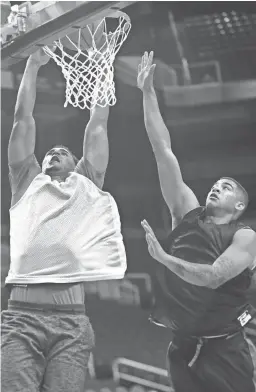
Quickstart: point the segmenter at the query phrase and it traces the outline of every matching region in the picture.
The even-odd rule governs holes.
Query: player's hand
[[[29,61],[38,65],[39,66],[46,65],[49,61],[51,57],[46,54],[42,48],[39,49],[39,50],[35,52],[29,57]],[[55,50],[57,48],[55,47],[51,48],[51,50]]]
[[[151,256],[155,259],[161,263],[163,263],[164,260],[166,256],[166,253],[161,246],[156,237],[152,229],[146,220],[144,220],[140,223],[145,231],[146,235],[146,239],[148,246],[148,250]]]
[[[145,52],[142,58],[141,62],[138,67],[137,85],[139,89],[143,91],[147,91],[153,88],[153,77],[156,64],[152,64],[154,54],[152,50],[148,56],[148,52]]]

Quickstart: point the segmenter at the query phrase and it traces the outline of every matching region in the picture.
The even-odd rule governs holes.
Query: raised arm
[[[90,119],[86,127],[84,136],[83,147],[83,158],[79,162],[75,170],[79,173],[89,178],[95,185],[101,189],[104,183],[106,169],[107,169],[109,157],[109,148],[107,130],[107,124],[109,112],[109,107],[107,106],[103,108],[99,106],[95,106],[91,111]]]
[[[107,130],[107,126],[109,114],[109,106],[102,107],[97,104],[90,112],[90,119],[85,129],[83,145],[83,159],[78,163],[77,171],[84,174],[88,177],[100,188],[102,188],[109,159],[109,147]],[[97,91],[98,87],[96,84],[95,88]],[[103,100],[101,104],[105,103]],[[104,78],[105,74],[101,77]]]
[[[95,106],[91,111],[90,119],[86,127],[84,136],[83,149],[83,158],[91,164],[95,171],[102,175],[102,180],[104,180],[105,173],[107,168],[109,157],[109,148],[107,130],[107,124],[109,113],[109,107],[107,106],[105,107]]]
[[[8,151],[8,157],[9,165],[11,166],[23,161],[29,156],[34,153],[35,148],[36,132],[35,122],[33,117],[33,113],[36,96],[36,84],[37,74],[40,67],[48,62],[50,59],[41,49],[29,57],[21,82],[19,89],[15,108],[13,128],[10,137]]]
[[[152,65],[153,55],[152,51],[149,56],[146,51],[138,70],[138,77],[137,81],[138,87],[143,91],[143,98],[144,118],[146,130],[156,159],[162,193],[172,215],[173,221],[173,228],[177,225],[187,212],[199,206],[198,200],[192,190],[184,183],[178,161],[172,150],[170,134],[164,122],[159,109],[157,98],[153,84],[153,77],[155,68],[155,64]]]

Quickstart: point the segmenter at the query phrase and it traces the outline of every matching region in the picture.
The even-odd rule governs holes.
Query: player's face
[[[237,196],[237,187],[236,183],[230,180],[226,179],[221,179],[215,183],[212,188],[207,197],[206,201],[206,205],[207,207],[216,208],[221,208],[228,212],[231,212],[235,210],[235,207],[238,201]]]
[[[47,152],[43,161],[42,165],[42,169],[43,173],[48,174],[55,172],[53,173],[69,173],[69,172],[74,170],[75,166],[75,163],[72,155],[67,149],[60,147],[56,147]]]

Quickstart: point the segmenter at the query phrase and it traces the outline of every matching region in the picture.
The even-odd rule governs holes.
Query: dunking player
[[[41,50],[30,56],[19,89],[14,118],[14,124],[9,143],[9,161],[12,196],[10,215],[11,266],[6,281],[11,287],[11,293],[7,311],[2,313],[2,390],[6,392],[44,391],[51,392],[84,392],[87,363],[94,343],[94,334],[85,310],[85,282],[107,279],[119,279],[123,277],[126,269],[126,257],[120,229],[120,222],[117,206],[111,195],[101,190],[108,161],[108,148],[107,125],[109,108],[94,107],[91,111],[91,116],[85,131],[83,150],[83,158],[78,162],[69,149],[63,146],[54,146],[45,156],[41,169],[34,155],[36,131],[33,113],[36,95],[36,79],[40,66],[49,62],[49,57]]]
[[[154,311],[152,318],[157,322],[172,329],[173,339],[168,350],[168,365],[175,392],[239,392],[243,391],[256,392],[256,350],[243,328],[253,316],[253,309],[246,301],[246,292],[250,284],[254,259],[256,252],[256,236],[253,230],[238,222],[248,203],[248,195],[244,188],[235,180],[227,177],[222,178],[214,184],[207,198],[205,207],[200,207],[196,197],[192,191],[183,181],[179,165],[171,146],[170,136],[161,116],[153,84],[153,77],[155,66],[152,62],[153,56],[152,51],[149,56],[146,52],[139,67],[138,86],[143,92],[144,117],[147,133],[155,155],[163,195],[172,215],[173,230],[168,240],[167,254],[160,245],[147,221],[142,221],[150,255],[158,261]]]

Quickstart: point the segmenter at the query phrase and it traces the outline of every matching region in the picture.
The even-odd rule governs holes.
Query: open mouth
[[[218,200],[218,196],[215,194],[211,194],[209,197],[209,198],[214,200]]]
[[[55,162],[60,162],[60,160],[58,156],[53,156],[50,161],[50,163]]]

